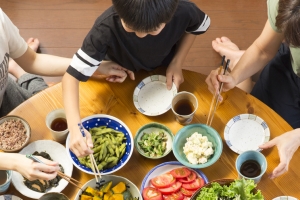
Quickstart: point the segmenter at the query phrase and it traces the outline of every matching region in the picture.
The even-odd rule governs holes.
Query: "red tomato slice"
[[[177,168],[170,171],[171,174],[176,178],[184,178],[190,175],[191,173],[192,172],[188,169],[184,167],[180,168]]]
[[[201,178],[201,185],[200,183],[201,186],[199,187],[203,187],[205,184],[204,179]]]
[[[188,190],[195,190],[203,186],[201,182],[202,178],[198,177],[200,178],[196,178],[193,182],[189,183],[182,184],[182,187]],[[203,182],[204,184],[204,181]]]
[[[180,190],[181,192],[184,196],[190,197],[198,190],[188,190],[182,187],[181,188]]]
[[[157,188],[164,188],[169,187],[173,184],[174,184],[176,180],[170,173],[165,173],[167,174],[163,174],[158,176],[154,178],[150,181],[153,186]]]
[[[163,200],[162,193],[158,190],[155,188],[151,187],[147,187],[143,189],[142,195],[144,200]]]
[[[183,200],[184,199],[184,195],[179,191],[178,192],[170,194],[171,195],[163,195],[163,199],[166,200]]]
[[[184,178],[180,178],[177,180],[183,183],[189,183],[193,182],[196,178],[197,176],[195,172],[191,171],[191,174],[188,176]]]
[[[182,183],[180,182],[175,182],[175,183],[170,186],[171,187],[163,188],[158,188],[159,191],[164,195],[168,195],[179,191],[182,185]]]

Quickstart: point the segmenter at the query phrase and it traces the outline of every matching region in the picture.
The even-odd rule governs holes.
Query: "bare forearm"
[[[35,52],[30,48],[27,49],[27,50],[21,57],[14,59],[26,72],[39,75],[46,76],[63,76],[71,61],[71,59],[70,58],[66,58],[45,54],[39,54]]]
[[[172,63],[177,63],[177,65],[182,66],[185,59],[191,47],[195,40],[196,37],[197,36],[192,34],[186,33],[185,34],[181,39],[179,42],[174,58],[172,59]]]
[[[77,125],[80,121],[79,102],[79,81],[66,72],[62,80],[63,93],[64,109],[65,107],[66,116],[68,124],[68,127],[71,133],[72,128],[77,127]]]
[[[0,170],[16,170],[18,165],[18,157],[19,155],[15,153],[7,153],[1,152],[0,155],[0,160],[6,161],[4,162],[0,162]]]

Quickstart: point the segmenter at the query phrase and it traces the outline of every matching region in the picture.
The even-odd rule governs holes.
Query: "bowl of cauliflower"
[[[207,167],[211,165],[217,161],[221,155],[223,149],[223,145],[222,140],[219,134],[216,130],[211,127],[204,124],[190,124],[180,129],[176,134],[173,141],[173,152],[177,160],[184,165],[191,168],[203,168]]]

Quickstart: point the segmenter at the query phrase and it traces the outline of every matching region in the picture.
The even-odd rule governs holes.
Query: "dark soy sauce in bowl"
[[[244,162],[241,166],[240,170],[241,174],[247,177],[252,178],[259,176],[261,172],[261,167],[259,163],[257,161],[253,160],[248,160]]]
[[[63,131],[67,129],[67,122],[65,118],[57,118],[53,120],[51,124],[51,129],[55,131]]]
[[[175,112],[180,115],[191,115],[189,114],[193,113],[194,109],[194,105],[189,100],[185,99],[182,99],[180,100],[175,104],[174,109]]]

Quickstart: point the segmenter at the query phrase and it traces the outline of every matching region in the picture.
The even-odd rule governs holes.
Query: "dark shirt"
[[[81,81],[86,81],[96,70],[101,63],[101,61],[107,58],[117,63],[123,67],[132,71],[136,71],[143,69],[148,71],[152,70],[161,65],[168,65],[173,55],[176,44],[186,32],[197,35],[206,32],[210,25],[210,18],[195,5],[195,4],[188,1],[179,1],[178,7],[170,22],[168,22],[159,34],[154,36],[149,34],[143,38],[138,38],[134,32],[126,32],[123,27],[119,16],[113,6],[107,9],[102,15],[98,17],[94,25],[85,38],[81,47],[74,56],[72,61],[67,71],[71,75]]]

